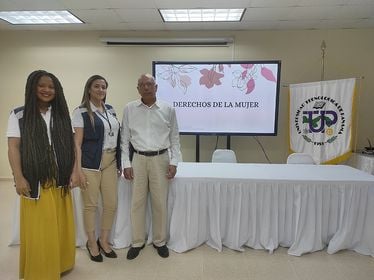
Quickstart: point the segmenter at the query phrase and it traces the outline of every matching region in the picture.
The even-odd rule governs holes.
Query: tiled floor
[[[334,279],[345,280],[374,280],[374,258],[349,251],[343,251],[330,256],[326,251],[317,252],[300,257],[288,256],[286,248],[280,248],[272,254],[262,250],[255,250],[248,248],[243,253],[225,249],[221,253],[204,245],[193,250],[180,254],[171,252],[169,259],[161,259],[151,245],[147,246],[135,260],[129,261],[126,258],[127,249],[117,251],[119,258],[113,260],[104,258],[104,262],[99,264],[90,261],[85,250],[77,248],[76,259],[76,267],[61,278],[65,280],[79,280],[92,279],[115,280],[119,279],[130,280],[136,279],[143,280],[155,279],[160,280],[184,279],[203,280],[237,279],[260,280],[330,280]],[[11,235],[13,206],[15,198],[14,189],[10,181],[0,181],[0,280],[9,280],[18,279],[18,247],[7,247]]]

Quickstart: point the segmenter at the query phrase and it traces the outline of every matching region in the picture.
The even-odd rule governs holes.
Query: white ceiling
[[[374,0],[178,0],[41,0],[0,0],[0,11],[19,10],[59,10],[66,9],[82,20],[86,24],[70,25],[40,25],[36,26],[20,25],[12,25],[0,19],[0,30],[119,30],[123,31],[182,30],[270,30],[293,29],[352,29],[374,28]],[[157,8],[247,8],[242,21],[238,23],[164,23]]]

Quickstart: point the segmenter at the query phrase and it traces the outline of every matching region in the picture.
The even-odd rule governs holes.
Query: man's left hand
[[[169,165],[168,167],[167,178],[170,179],[174,178],[176,174],[177,168],[177,167],[173,165]]]

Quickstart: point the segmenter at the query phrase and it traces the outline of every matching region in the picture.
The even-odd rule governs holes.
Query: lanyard
[[[114,132],[112,130],[112,126],[110,121],[108,115],[106,108],[104,108],[105,116],[98,110],[97,111],[97,112],[102,118],[106,120],[109,126],[110,130],[108,133],[109,136],[114,136]]]

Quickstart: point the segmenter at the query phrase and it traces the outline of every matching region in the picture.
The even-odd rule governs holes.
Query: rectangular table
[[[177,175],[171,182],[168,201],[168,228],[169,236],[168,247],[176,252],[183,252],[197,247],[205,243],[220,251],[223,246],[240,251],[247,247],[272,251],[280,246],[289,248],[288,254],[299,256],[305,253],[321,250],[327,247],[327,252],[331,254],[343,249],[350,249],[362,254],[374,256],[374,176],[344,165],[249,164],[227,163],[185,163],[179,163]],[[122,177],[118,184],[119,201],[117,214],[112,233],[114,248],[123,248],[131,245],[130,205],[131,189],[130,183]],[[74,189],[75,214],[77,229],[77,245],[84,246],[86,238],[83,227],[79,189]],[[148,209],[147,216],[148,242],[151,242],[151,221]]]
[[[368,173],[374,175],[374,155],[365,154],[361,153],[352,153],[352,156],[344,163],[355,168],[359,169]]]
[[[351,249],[363,254],[374,256],[374,177],[359,170],[347,166],[327,165],[249,164],[203,163],[183,163],[178,168],[178,176],[172,183],[169,197],[170,223],[170,239],[168,244],[174,251],[182,252],[205,243],[221,251],[222,245],[240,251],[245,246],[257,249],[266,249],[271,252],[279,246],[289,247],[288,253],[297,256],[322,249],[327,246],[328,254],[343,249]]]

